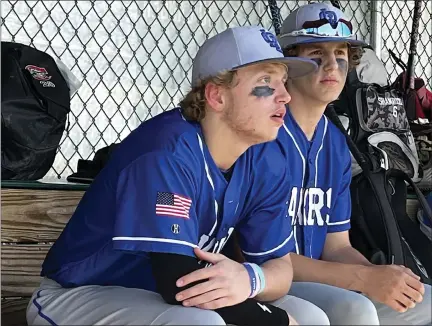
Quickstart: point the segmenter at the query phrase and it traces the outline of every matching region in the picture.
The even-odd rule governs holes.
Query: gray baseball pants
[[[431,286],[425,284],[425,294],[422,302],[418,304],[413,308],[404,313],[397,312],[387,306],[377,302],[372,301],[362,294],[323,284],[306,282],[293,282],[289,294],[306,300],[321,308],[327,314],[331,325],[432,325],[432,317]]]
[[[190,307],[177,306],[166,304],[159,294],[141,289],[134,289],[115,286],[84,286],[76,288],[63,288],[52,280],[45,278],[38,289],[34,293],[27,307],[27,321],[29,326],[38,325],[225,325],[224,320],[214,311]],[[305,300],[288,295],[272,303],[285,310],[296,319],[298,323],[305,325],[329,325],[329,321],[326,315],[320,308]]]

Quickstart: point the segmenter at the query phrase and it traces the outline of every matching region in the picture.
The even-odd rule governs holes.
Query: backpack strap
[[[387,262],[386,256],[377,244],[371,232],[369,227],[366,222],[365,217],[365,213],[360,202],[358,189],[356,187],[355,191],[351,190],[352,198],[356,203],[352,209],[356,209],[356,218],[352,219],[352,221],[358,229],[362,238],[369,247],[372,253],[370,259],[373,264],[382,265],[386,264]]]
[[[371,165],[361,151],[360,151],[343,126],[334,108],[333,102],[327,106],[325,114],[338,128],[344,135],[348,144],[350,150],[355,159],[362,169],[364,173],[368,174],[371,169]]]
[[[421,191],[409,176],[404,172],[400,170],[394,169],[390,169],[386,172],[389,177],[393,177],[400,178],[407,182],[411,187],[414,191],[421,207],[422,207],[424,213],[431,222],[432,222],[432,209],[429,205],[425,197]]]
[[[394,213],[389,199],[385,189],[388,180],[385,171],[381,168],[377,170],[373,167],[373,162],[369,162],[364,155],[358,148],[345,129],[339,119],[332,105],[329,105],[326,110],[326,114],[328,117],[340,130],[344,134],[349,147],[352,154],[362,169],[362,174],[369,183],[381,207],[382,216],[387,230],[386,234],[388,242],[388,248],[390,255],[388,263],[393,264],[405,264],[401,240],[399,236],[399,231],[396,220],[394,218]],[[363,229],[364,229],[364,225],[358,225]]]

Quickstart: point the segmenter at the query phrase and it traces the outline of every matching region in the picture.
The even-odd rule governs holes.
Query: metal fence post
[[[382,43],[382,2],[381,0],[371,1],[371,45],[376,53],[377,57],[381,59]]]

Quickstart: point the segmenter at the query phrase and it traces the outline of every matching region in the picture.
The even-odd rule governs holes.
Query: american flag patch
[[[189,219],[189,213],[192,202],[190,198],[183,196],[167,192],[157,192],[156,209],[156,215],[172,216],[177,217]]]

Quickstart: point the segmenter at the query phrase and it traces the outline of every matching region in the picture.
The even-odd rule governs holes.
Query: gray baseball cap
[[[368,44],[361,40],[353,33],[352,25],[343,12],[337,8],[327,3],[312,3],[300,7],[290,13],[287,18],[283,22],[280,35],[278,37],[280,44],[283,49],[299,44],[326,42],[339,42],[344,41],[355,46],[368,46]],[[319,26],[318,21],[329,22],[323,26]]]
[[[272,62],[279,62],[285,64],[288,68],[288,74],[289,78],[299,77],[310,73],[316,70],[317,66],[315,62],[306,58],[284,57],[280,46],[275,35],[260,26],[244,26],[240,27],[229,28],[222,32],[206,40],[199,50],[193,62],[192,75],[192,87],[198,86],[199,81],[216,75],[224,71],[228,71],[254,64]]]

